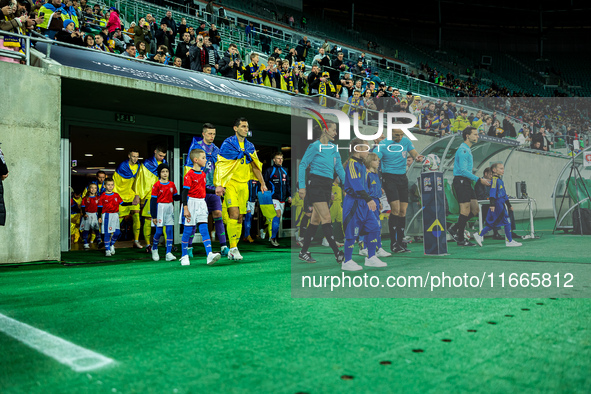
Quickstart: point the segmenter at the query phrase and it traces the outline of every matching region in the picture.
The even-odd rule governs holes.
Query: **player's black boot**
[[[309,263],[316,263],[317,261],[312,257],[310,252],[306,252],[304,253],[300,252],[299,255],[299,260]]]

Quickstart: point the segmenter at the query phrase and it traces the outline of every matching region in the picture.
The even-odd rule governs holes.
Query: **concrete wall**
[[[7,161],[10,176],[4,181],[5,199],[7,210],[6,226],[0,228],[0,264],[44,260],[58,260],[60,256],[60,133],[61,84],[59,77],[48,75],[44,69],[0,62],[0,71],[5,99],[0,100],[0,142]]]

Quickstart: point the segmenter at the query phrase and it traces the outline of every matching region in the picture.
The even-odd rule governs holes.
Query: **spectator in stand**
[[[215,50],[219,52],[220,48],[221,38],[220,34],[215,24],[212,24],[209,31],[209,36],[211,43],[215,49]]]
[[[196,32],[197,35],[202,35],[207,32],[206,27],[206,23],[202,21],[198,28]]]
[[[481,135],[488,135],[492,126],[492,117],[487,115],[484,119],[484,123],[481,123],[478,127],[478,133]]]
[[[313,65],[311,71],[308,75],[307,79],[308,85],[309,95],[314,95],[318,94],[318,88],[320,83],[320,79],[321,77],[319,73],[319,69],[317,65]]]
[[[287,60],[290,66],[297,62],[298,62],[298,57],[295,48],[291,48],[286,56],[284,60]]]
[[[191,25],[189,28],[189,33],[191,38],[190,43],[191,45],[195,45],[196,43],[196,35],[197,37],[195,30]]]
[[[182,59],[178,57],[175,57],[173,60],[173,67],[181,68],[182,64]]]
[[[275,57],[269,57],[266,68],[262,72],[262,76],[263,84],[266,86],[275,88],[280,89],[281,85],[280,80],[280,76],[275,59]]]
[[[295,20],[293,15],[289,15],[288,22],[290,26],[290,27],[294,27]]]
[[[137,51],[135,45],[132,43],[128,43],[125,50],[122,54],[124,56],[128,57],[135,58],[136,56]]]
[[[250,23],[246,26],[245,31],[246,41],[249,46],[252,46],[254,37],[256,32],[253,22],[248,22]]]
[[[524,126],[522,131],[523,132],[518,135],[517,140],[520,144],[521,145],[531,146],[532,139],[531,137],[529,128],[526,126]]]
[[[181,60],[181,67],[185,69],[190,69],[190,47],[192,46],[190,43],[190,34],[188,31],[183,34],[183,41],[178,44],[176,50],[176,58]]]
[[[198,71],[203,71],[203,66],[208,63],[208,58],[207,51],[204,47],[204,40],[203,36],[198,36],[197,41],[195,46],[190,47],[190,64],[191,70]]]
[[[172,29],[165,23],[161,23],[160,28],[155,34],[156,44],[158,48],[163,45],[170,49],[168,51],[172,52],[172,42],[174,41]]]
[[[277,59],[281,59],[281,57],[282,51],[280,47],[275,47],[274,49],[274,53],[271,54],[270,57],[275,58],[275,62],[277,63]]]
[[[97,34],[94,36],[95,42],[95,46],[96,44],[97,49],[106,52],[112,52],[112,51],[110,47],[104,44],[104,38],[101,34]]]
[[[133,40],[135,45],[139,50],[139,43],[142,42],[144,43],[146,49],[146,53],[150,53],[150,45],[152,41],[152,36],[150,26],[148,22],[147,22],[145,18],[141,18],[138,24],[134,28],[134,36]]]
[[[182,18],[180,23],[177,28],[177,33],[179,37],[183,37],[184,33],[187,32],[188,32],[188,27],[187,23],[186,18]]]
[[[505,136],[505,131],[500,127],[500,123],[499,120],[495,120],[493,124],[493,127],[490,128],[489,131],[488,135],[493,137],[502,138]]]
[[[149,52],[147,49],[145,42],[141,41],[140,41],[138,45],[136,45],[136,58],[141,59],[139,60],[144,60],[148,58],[148,54]]]
[[[340,80],[340,73],[346,71],[347,67],[344,63],[344,56],[342,52],[339,52],[336,57],[332,62],[331,68],[329,70],[330,76],[331,74],[331,79],[334,85],[341,85]]]
[[[214,23],[214,17],[215,17],[214,13],[215,11],[213,5],[213,0],[208,0],[205,10],[206,15],[205,15],[208,22],[210,23]]]
[[[312,64],[313,65],[318,65],[322,71],[324,71],[326,67],[330,67],[331,64],[330,59],[325,53],[324,47],[323,49],[322,47],[318,49],[318,53],[314,58]]]
[[[237,79],[241,72],[242,68],[237,46],[234,44],[230,44],[228,49],[220,61],[220,65],[219,72],[225,77],[233,79]]]
[[[84,36],[84,47],[88,48],[89,49],[98,49],[95,47],[95,43],[94,38],[91,34],[88,34]]]
[[[57,41],[64,42],[69,44],[81,46],[85,46],[85,42],[80,32],[75,30],[75,24],[73,20],[68,19],[63,22],[64,29],[56,34],[55,39]]]
[[[109,16],[107,24],[108,32],[109,32],[109,36],[112,37],[114,31],[119,28],[120,29],[122,28],[121,21],[120,22],[119,12],[115,7],[111,7],[109,10]]]
[[[363,65],[363,62],[360,58],[357,62],[356,66],[353,67],[351,71],[357,78],[364,78],[366,77],[366,73],[365,68]]]
[[[342,86],[340,96],[340,100],[347,101],[349,97],[353,96],[352,95],[353,87],[353,82],[351,78],[346,76],[345,75],[345,79],[340,80],[340,85]]]
[[[220,26],[225,25],[229,28],[230,24],[227,18],[225,10],[222,6],[218,10],[219,22]]]
[[[269,35],[269,33],[265,27],[263,27],[262,32],[260,35],[260,38],[261,48],[264,54],[270,54],[271,38]]]
[[[170,56],[167,52],[168,48],[166,46],[162,45],[157,49],[157,52],[152,60],[155,62],[163,64],[169,64]]]
[[[506,117],[505,117],[502,124],[502,127],[505,132],[505,137],[516,138],[517,134],[515,128],[510,120]]]
[[[165,17],[161,20],[161,26],[163,23],[167,25],[170,30],[170,34],[171,33],[168,37],[169,43],[167,46],[169,48],[169,52],[172,53],[172,49],[175,45],[175,41],[177,34],[177,24],[173,19],[171,10],[168,10]],[[158,46],[162,45],[159,42]]]
[[[68,18],[66,9],[60,0],[50,0],[50,1],[41,6],[38,12],[39,16],[43,16],[43,21],[37,25],[43,34],[47,35],[50,38],[54,38],[57,32],[63,30],[63,22]],[[12,13],[16,12],[16,2],[14,2],[15,5]],[[100,14],[100,6],[98,10]]]
[[[130,45],[132,43],[126,44],[123,40],[122,34],[120,29],[116,29],[114,33],[112,38],[113,44],[113,50],[118,52],[119,53],[123,53],[126,51],[126,47]],[[133,45],[134,49],[134,58],[135,56],[135,45]]]
[[[308,39],[306,35],[298,42],[298,44],[296,48],[297,57],[297,61],[305,61],[308,53],[309,48],[311,48],[311,43]]]
[[[251,62],[245,67],[244,76],[244,80],[253,83],[257,85],[262,85],[263,83],[262,77],[260,72],[259,61],[259,55],[253,52],[250,56]]]
[[[378,86],[382,83],[381,79],[379,77],[379,73],[378,71],[374,71],[373,74],[372,78],[371,76],[371,81],[375,83],[377,87]]]
[[[214,71],[213,74],[217,74],[219,67],[220,56],[218,52],[213,46],[208,36],[207,35],[204,39],[204,46],[207,52],[208,56],[208,63]]]

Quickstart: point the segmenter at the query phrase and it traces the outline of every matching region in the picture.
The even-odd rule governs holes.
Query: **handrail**
[[[5,50],[4,49],[0,50],[0,53],[4,54],[5,57],[17,58],[24,59],[26,65],[30,65],[30,57],[31,37],[26,35],[22,35],[17,33],[8,32],[0,31],[0,36],[7,36],[23,38],[25,39],[25,43],[24,48],[24,55],[19,53],[15,51]]]

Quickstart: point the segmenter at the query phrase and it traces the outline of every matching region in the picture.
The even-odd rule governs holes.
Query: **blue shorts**
[[[354,239],[360,236],[380,232],[380,227],[379,216],[370,210],[365,200],[352,198],[347,195],[344,199],[343,206],[343,227],[345,230],[345,239]]]
[[[218,195],[214,194],[206,194],[205,201],[206,202],[209,213],[210,213],[217,210],[221,211],[222,209],[221,199]]]

